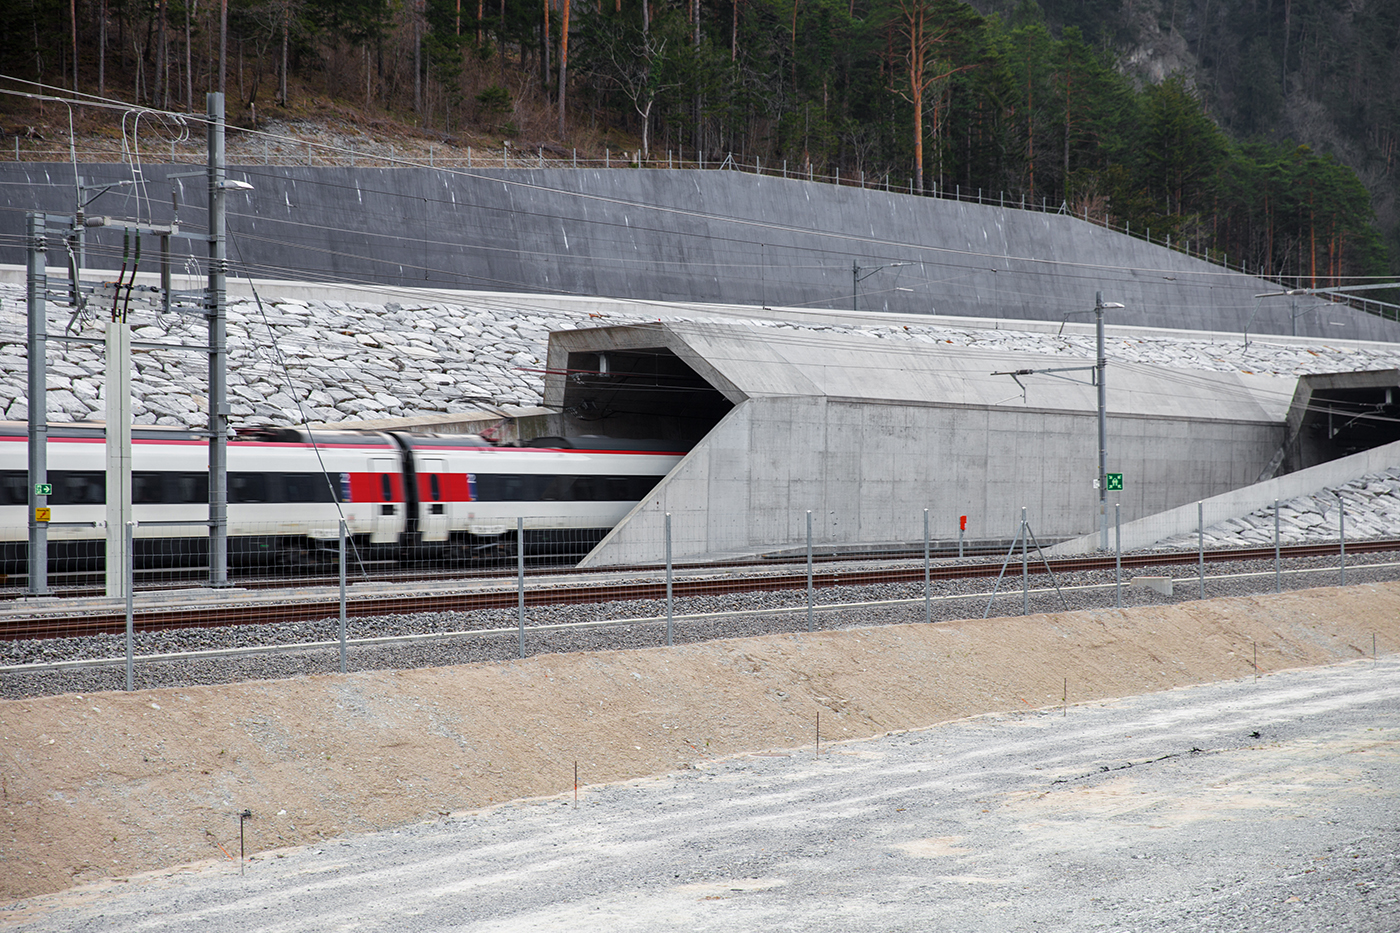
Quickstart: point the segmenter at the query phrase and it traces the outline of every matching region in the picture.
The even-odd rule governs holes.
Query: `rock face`
[[[234,424],[288,424],[355,420],[476,411],[484,407],[531,406],[541,402],[549,331],[631,323],[667,316],[665,310],[649,306],[646,317],[532,309],[522,297],[520,306],[394,302],[381,305],[267,298],[230,300],[228,307],[229,397]],[[1400,348],[1304,346],[1180,339],[1130,337],[1107,342],[1109,360],[1192,369],[1290,375],[1400,367]],[[205,422],[207,375],[205,357],[197,351],[134,350],[134,421],[140,423],[201,427]],[[938,343],[1093,359],[1093,336],[1046,334],[930,325],[845,327],[791,323],[769,316],[746,322],[786,330],[839,330],[865,334],[872,339]],[[102,347],[52,341],[49,346],[48,408],[50,422],[104,418]],[[0,416],[8,420],[28,419],[24,288],[0,284]],[[204,342],[203,323],[181,315],[142,318],[133,340],[199,346]],[[61,333],[69,325],[67,309],[50,306],[49,333]],[[101,338],[100,321],[78,323],[81,334]],[[670,320],[707,320],[703,313],[672,313]]]
[[[1383,472],[1369,474],[1340,486],[1278,503],[1278,536],[1282,545],[1339,540],[1344,517],[1346,540],[1400,536],[1400,466]],[[1204,544],[1207,549],[1273,546],[1276,509],[1269,507],[1244,516],[1230,519],[1207,527],[1204,532]],[[1200,539],[1197,532],[1164,538],[1153,546],[1158,549],[1177,550],[1196,548]]]

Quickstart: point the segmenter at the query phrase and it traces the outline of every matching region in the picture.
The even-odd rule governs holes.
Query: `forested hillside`
[[[512,139],[523,145],[639,147],[645,156],[698,152],[880,178],[926,192],[977,189],[1049,204],[1202,245],[1252,269],[1322,280],[1400,271],[1397,146],[1400,125],[1400,4],[1390,0],[1043,0],[978,0],[982,12],[955,0],[311,0],[85,0],[0,0],[0,71],[7,75],[170,109],[202,109],[203,91],[225,89],[232,122],[296,114],[309,98],[331,99],[364,115],[397,114],[440,138]],[[5,97],[0,105],[18,115],[24,102]]]

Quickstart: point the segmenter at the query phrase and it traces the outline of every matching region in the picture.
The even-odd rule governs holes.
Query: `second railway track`
[[[220,626],[275,623],[331,617],[339,614],[339,595],[319,591],[289,603],[217,601],[217,591],[209,591],[197,600],[157,607],[142,605],[132,615],[137,632],[196,626]],[[512,585],[461,593],[370,595],[358,594],[347,600],[346,615],[355,618],[396,614],[512,608],[518,605],[519,591]],[[0,624],[0,638],[8,640],[88,636],[125,631],[126,613],[100,610],[75,616],[63,614],[62,599],[33,605],[33,615],[17,612],[14,604]],[[665,599],[665,582],[594,580],[580,583],[548,583],[525,588],[525,606],[561,605]],[[701,578],[675,579],[671,590],[676,598],[723,594],[804,589],[808,584],[807,572],[753,573],[751,567],[719,568]],[[923,582],[924,567],[839,569],[827,563],[811,574],[813,588]],[[1020,573],[1020,554],[1006,564],[1000,561],[934,565],[928,571],[930,580],[981,578]],[[1111,555],[1042,560],[1032,555],[1028,560],[1029,571],[1039,574],[1072,572],[1112,570],[1117,562]],[[1120,565],[1126,569],[1194,564],[1202,558],[1197,551],[1123,555]],[[1207,551],[1203,557],[1207,563],[1273,560],[1274,547]],[[1337,543],[1281,547],[1279,557],[1291,560],[1340,554]],[[1346,551],[1352,554],[1400,551],[1400,540],[1389,539],[1350,543]]]

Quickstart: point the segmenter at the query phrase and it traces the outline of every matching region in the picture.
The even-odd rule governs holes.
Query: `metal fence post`
[[[347,618],[346,583],[347,553],[347,528],[346,521],[342,518],[339,522],[339,555],[338,559],[339,595],[339,654],[340,670],[342,674],[347,672],[347,647],[346,640]]]
[[[929,510],[924,508],[923,513],[924,578],[925,623],[931,623],[930,563],[930,541]]]
[[[519,633],[519,656],[524,659],[525,653],[525,602],[524,557],[525,551],[523,533],[523,516],[517,516],[517,540],[516,544],[517,554],[518,621]]]
[[[666,575],[666,644],[669,648],[673,643],[673,576],[672,553],[672,516],[668,511],[665,515],[665,541]]]
[[[124,587],[125,591],[125,676],[126,690],[130,693],[134,688],[134,605],[133,600],[134,578],[134,562],[131,558],[132,554],[133,531],[134,521],[127,521],[124,528],[125,547],[128,558],[126,562]]]
[[[807,571],[807,628],[809,632],[813,631],[813,558],[812,535],[812,510],[806,510],[806,549]]]
[[[1339,515],[1340,555],[1340,585],[1346,586],[1345,517],[1345,506],[1340,493],[1338,493]]]
[[[1027,512],[1027,508],[1023,506],[1020,530],[1020,534],[1022,550],[1023,609],[1023,615],[1029,615],[1028,603],[1029,599],[1028,572]]]
[[[1203,501],[1198,501],[1198,565],[1199,587],[1199,598],[1204,599],[1205,595],[1204,545],[1204,524]]]
[[[1115,503],[1115,585],[1116,607],[1122,609],[1121,586],[1121,560],[1122,556],[1121,537],[1121,503]]]
[[[1274,562],[1275,576],[1275,593],[1281,593],[1281,547],[1280,530],[1279,499],[1274,499],[1274,530],[1275,558]]]

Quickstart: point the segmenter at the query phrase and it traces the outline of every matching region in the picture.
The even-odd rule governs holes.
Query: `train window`
[[[566,475],[538,476],[540,492],[539,498],[546,501],[573,501],[572,488],[576,477]]]
[[[53,488],[53,494],[48,500],[51,505],[96,505],[105,503],[105,473],[101,471],[69,471],[58,470],[47,473]]]
[[[474,498],[478,501],[633,501],[644,497],[660,480],[661,476],[647,475],[619,476],[512,474],[484,474],[475,474]]]
[[[209,478],[207,472],[184,472],[169,472],[164,474],[164,502],[173,504],[207,504]]]
[[[28,505],[28,475],[27,471],[9,470],[0,472],[0,505]]]
[[[381,487],[382,499],[385,501],[393,501],[392,486],[389,473],[381,473]]]
[[[139,471],[132,474],[132,500],[134,504],[158,504],[165,501],[161,474],[153,471]]]
[[[429,480],[431,499],[436,502],[441,500],[441,491],[439,475],[430,473]]]
[[[230,472],[228,476],[228,499],[230,503],[261,503],[270,501],[268,494],[266,474],[247,472]]]
[[[132,499],[134,504],[199,504],[207,502],[208,484],[208,474],[192,472],[136,471],[132,477]]]
[[[285,473],[281,475],[283,487],[283,495],[280,501],[293,502],[333,502],[332,492],[324,474],[312,473]]]

